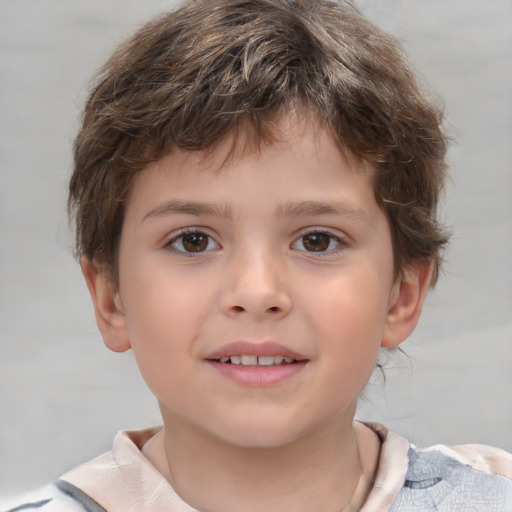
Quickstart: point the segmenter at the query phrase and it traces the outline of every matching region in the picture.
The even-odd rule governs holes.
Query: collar
[[[61,479],[82,491],[109,512],[121,512],[151,510],[162,512],[198,512],[182,500],[166,479],[157,471],[141,453],[141,448],[147,440],[161,429],[160,427],[137,431],[120,431],[114,439],[112,450],[64,474]],[[388,430],[381,425],[373,423],[364,423],[378,435],[382,443],[375,483],[367,499],[360,512],[388,512],[404,484],[408,466],[408,458],[409,442],[401,436]]]

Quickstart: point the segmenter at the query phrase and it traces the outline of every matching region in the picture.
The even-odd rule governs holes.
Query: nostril
[[[238,312],[242,312],[246,310],[242,307],[240,306],[234,306],[233,309]]]
[[[280,307],[275,306],[273,307],[268,308],[268,312],[269,311],[274,313],[279,312]]]

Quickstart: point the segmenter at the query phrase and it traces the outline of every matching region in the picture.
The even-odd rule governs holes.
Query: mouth
[[[224,364],[227,364],[258,367],[258,366],[265,367],[269,367],[287,365],[298,362],[297,360],[291,357],[279,355],[273,356],[240,355],[233,355],[229,356],[224,356],[214,361]]]
[[[302,372],[307,365],[309,359],[298,353],[280,344],[272,342],[253,343],[247,342],[236,342],[227,345],[208,355],[205,360],[224,377],[238,384],[251,387],[266,387],[278,385],[283,382]]]
[[[286,364],[290,364],[307,360],[305,356],[297,352],[282,344],[270,341],[258,342],[237,341],[223,346],[207,355],[206,359],[224,364],[228,364],[248,366],[277,366]]]

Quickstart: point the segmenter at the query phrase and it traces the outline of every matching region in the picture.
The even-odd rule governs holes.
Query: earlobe
[[[122,352],[127,350],[131,347],[126,328],[126,323],[121,301],[119,294],[115,286],[107,272],[88,258],[82,256],[81,263],[81,268],[89,290],[94,307],[96,321],[104,341],[108,348],[116,352]]]
[[[395,348],[411,334],[415,328],[419,320],[424,302],[431,282],[433,267],[432,263],[418,263],[409,267],[405,272],[403,277],[396,282],[391,294],[389,306],[384,333],[381,344],[385,348]]]

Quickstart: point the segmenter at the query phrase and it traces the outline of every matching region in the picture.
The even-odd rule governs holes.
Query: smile
[[[278,342],[268,341],[251,342],[247,341],[229,343],[206,355],[205,362],[222,377],[245,387],[269,387],[276,386],[301,373],[308,366],[309,360],[306,356]]]
[[[299,374],[308,366],[309,359],[281,344],[269,341],[256,343],[241,341],[226,345],[209,354],[205,359],[209,366],[224,378],[244,387],[270,387],[277,386]]]
[[[230,356],[224,356],[219,359],[219,363],[248,366],[279,366],[289,364],[296,362],[293,358],[281,355],[273,356],[240,355],[234,355]]]

